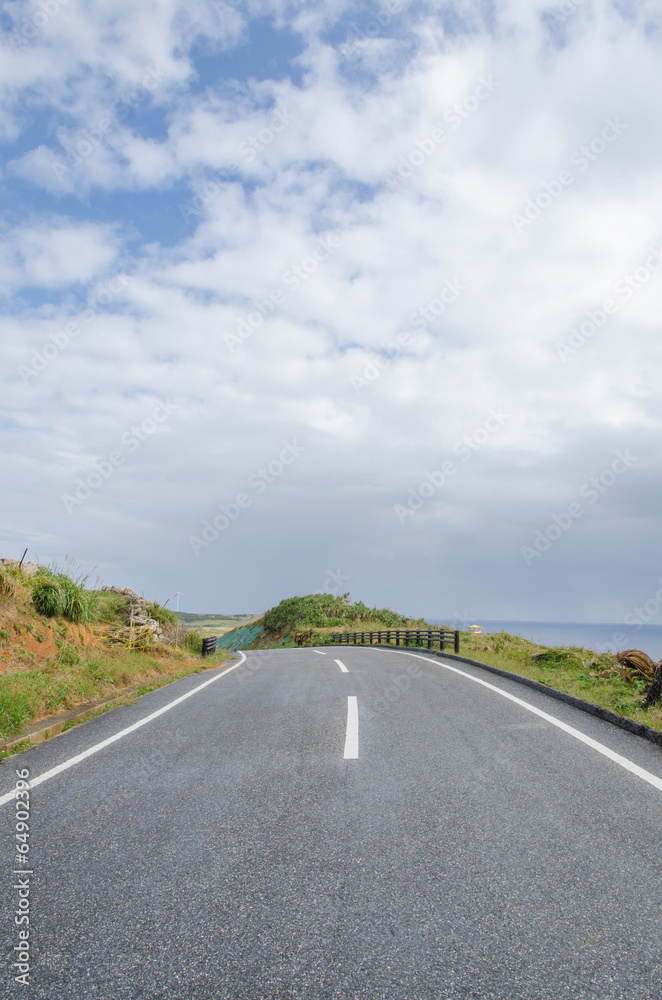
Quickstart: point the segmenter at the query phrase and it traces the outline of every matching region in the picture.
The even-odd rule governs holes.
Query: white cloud
[[[67,288],[72,285],[87,284],[100,274],[106,272],[117,256],[120,249],[120,239],[114,225],[86,222],[80,223],[61,217],[47,216],[36,219],[33,223],[15,228],[6,232],[2,250],[3,261],[1,290],[6,294],[27,286],[49,289]]]
[[[40,216],[7,234],[7,292],[28,286],[67,291],[123,268],[133,277],[112,305],[26,384],[16,375],[76,308],[72,303],[26,308],[8,327],[11,343],[4,378],[11,411],[21,427],[27,412],[39,414],[39,436],[20,431],[25,496],[13,506],[8,539],[24,531],[26,510],[43,535],[72,550],[72,524],[81,558],[106,562],[115,582],[152,587],[164,572],[170,589],[185,589],[201,609],[248,610],[284,597],[287,589],[320,589],[329,565],[350,560],[355,595],[440,616],[452,601],[477,613],[529,617],[595,616],[596,602],[564,583],[588,564],[603,571],[604,618],[626,611],[639,596],[631,579],[618,591],[618,560],[641,542],[642,516],[660,484],[650,448],[659,428],[660,278],[652,273],[570,359],[561,361],[555,346],[662,242],[658,133],[652,129],[661,74],[657,36],[641,29],[654,7],[627,24],[605,4],[582,9],[567,27],[566,46],[550,45],[538,5],[503,3],[500,24],[486,30],[472,4],[463,5],[472,29],[455,38],[433,12],[417,22],[409,12],[406,29],[420,45],[403,72],[351,79],[338,52],[318,36],[344,8],[331,4],[302,8],[297,20],[307,41],[304,85],[270,80],[188,91],[190,42],[204,29],[222,46],[239,37],[237,18],[209,27],[210,5],[192,7],[199,21],[174,4],[130,12],[99,5],[76,24],[54,78],[54,104],[62,109],[69,94],[81,126],[59,131],[71,145],[100,118],[109,73],[114,98],[150,64],[166,67],[165,82],[153,99],[167,111],[166,126],[153,136],[123,124],[56,189],[51,158],[64,148],[47,136],[15,161],[15,171],[50,192],[88,197],[103,189],[105,214],[117,210],[117,224]],[[69,459],[43,461],[45,455],[101,456],[153,399],[180,399],[182,412],[163,435],[154,438],[71,518],[58,500],[73,471]],[[518,550],[621,447],[638,448],[639,461],[575,533],[529,570]],[[194,560],[186,536],[291,437],[299,438],[307,451],[208,553]],[[508,421],[410,523],[401,526],[392,508],[497,407],[509,413]],[[112,196],[128,189],[161,194],[173,239],[135,249],[128,239],[132,221]],[[574,180],[518,232],[511,217],[568,168]],[[397,332],[411,331],[408,347],[358,393],[349,379],[380,359]],[[247,339],[230,351],[224,338],[275,290],[282,300]],[[619,116],[628,127],[583,169],[571,157]],[[466,288],[437,316],[414,328],[411,317],[457,279]],[[89,111],[73,71],[84,53],[91,70]],[[352,52],[357,71],[385,48],[378,42]],[[312,257],[317,239],[332,236],[340,245],[323,261]],[[241,566],[231,584],[217,584],[219,566]],[[277,132],[270,127],[276,107],[295,117]],[[493,94],[476,98],[480,77],[498,82]],[[644,565],[642,588],[659,555],[653,545]],[[427,140],[435,128],[447,135],[432,151]],[[302,267],[300,287],[284,276]],[[240,151],[255,136],[255,157]],[[387,183],[403,161],[412,168]],[[190,184],[185,201],[173,185]]]

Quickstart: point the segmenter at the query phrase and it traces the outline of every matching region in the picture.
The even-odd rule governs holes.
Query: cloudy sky
[[[94,576],[165,601],[180,590],[186,611],[258,612],[293,594],[325,590],[427,617],[620,621],[661,587],[660,364],[662,244],[661,11],[653,0],[564,0],[554,7],[535,0],[377,1],[288,0],[8,0],[2,16],[2,346],[2,555],[63,561],[67,555]]]

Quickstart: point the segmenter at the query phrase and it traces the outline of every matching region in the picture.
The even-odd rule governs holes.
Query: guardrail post
[[[459,630],[454,630],[454,650],[455,654],[459,654],[460,650],[460,634]]]
[[[211,655],[216,651],[218,639],[218,636],[209,636],[202,639],[202,656],[205,657]]]

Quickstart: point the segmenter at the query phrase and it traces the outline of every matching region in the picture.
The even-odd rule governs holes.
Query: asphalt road
[[[466,676],[444,668],[444,661],[370,648],[326,647],[324,655],[309,649],[249,653],[247,661],[152,720],[31,789],[29,986],[12,981],[17,899],[13,799],[0,805],[4,882],[0,925],[6,962],[1,997],[179,1000],[329,1000],[333,998],[407,1000],[659,1000],[662,995],[662,750],[526,687],[456,662]],[[215,676],[209,673],[185,679],[1,763],[0,796],[12,791],[19,766],[37,778],[155,712]],[[498,692],[509,693],[630,762],[633,770]]]

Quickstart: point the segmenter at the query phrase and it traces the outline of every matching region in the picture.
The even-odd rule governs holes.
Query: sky
[[[257,613],[292,595],[324,591],[415,615],[451,620],[509,619],[621,622],[641,610],[647,623],[662,623],[660,504],[662,184],[662,12],[658,3],[602,0],[461,0],[457,2],[288,0],[9,0],[2,13],[0,132],[2,143],[0,428],[3,556],[73,564],[91,580],[126,587],[191,612]]]

